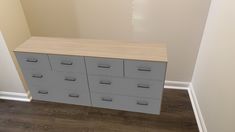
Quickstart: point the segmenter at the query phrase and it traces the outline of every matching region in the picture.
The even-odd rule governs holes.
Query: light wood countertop
[[[102,40],[80,39],[57,38],[46,37],[32,37],[26,41],[21,45],[14,50],[16,52],[42,53],[48,54],[69,55],[81,56],[98,57],[110,58],[121,59],[139,60],[152,61],[158,61],[167,62],[167,53],[166,46],[162,44],[150,43],[139,43],[127,42],[107,40]]]

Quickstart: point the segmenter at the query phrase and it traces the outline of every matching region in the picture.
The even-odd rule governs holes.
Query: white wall
[[[209,8],[210,0],[21,0],[32,34],[32,35],[47,36],[70,37],[92,38],[101,39],[112,39],[145,42],[153,42],[166,43],[168,47],[168,53],[169,59],[167,75],[167,80],[178,81],[191,81],[193,71],[204,26]]]
[[[0,69],[1,74],[0,79],[0,91],[15,92],[19,92],[24,93],[25,91],[22,83],[18,74],[15,66],[13,62],[10,54],[7,47],[2,35],[1,31],[0,34],[0,66],[1,71]]]
[[[213,0],[212,3],[203,37],[197,61],[194,73],[192,82],[205,122],[208,132],[235,132],[235,125],[234,127],[235,119],[235,88],[233,83],[235,82],[235,7],[234,9],[235,1],[233,0]]]
[[[17,72],[15,72],[14,68],[15,70],[14,62],[20,74],[20,76],[24,83],[25,84],[24,80],[23,79],[22,74],[19,69],[19,67],[13,52],[12,51],[23,42],[28,38],[30,37],[30,33],[29,30],[24,14],[20,1],[21,0],[0,0],[0,29],[4,38],[5,42],[6,43],[1,43],[1,47],[0,58],[1,56],[0,63],[0,75],[1,73],[0,80],[0,91],[11,92],[18,92],[22,93],[26,91],[18,81],[18,76]],[[9,75],[6,74],[9,72]],[[14,63],[12,63],[12,59],[13,61]],[[19,84],[18,86],[16,85]]]

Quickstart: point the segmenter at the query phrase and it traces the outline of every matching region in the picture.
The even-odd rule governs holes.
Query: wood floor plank
[[[155,115],[130,112],[98,108],[81,106],[58,103],[38,101],[33,101],[29,103],[23,102],[0,100],[0,132],[199,132],[196,121],[190,101],[187,91],[181,90],[175,90],[165,89],[163,96],[163,101],[161,109],[161,115]]]

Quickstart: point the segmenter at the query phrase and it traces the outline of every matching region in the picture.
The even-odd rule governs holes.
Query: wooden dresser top
[[[166,46],[162,44],[150,43],[139,43],[127,42],[107,40],[103,40],[81,39],[74,39],[62,38],[40,37],[31,37],[31,38],[27,40],[13,51],[19,52],[40,53],[50,54],[67,55],[83,56],[96,57],[110,58],[121,59],[137,60],[154,61],[158,61],[167,62],[167,53]]]

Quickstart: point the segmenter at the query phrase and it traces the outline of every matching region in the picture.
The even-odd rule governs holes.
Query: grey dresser
[[[167,64],[167,55],[165,45],[142,43],[130,43],[117,41],[105,40],[68,39],[62,38],[32,37],[21,45],[15,49],[15,54],[20,65],[29,89],[33,99],[56,102],[81,105],[120,110],[154,114],[160,114],[163,89]]]

